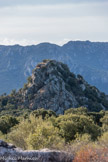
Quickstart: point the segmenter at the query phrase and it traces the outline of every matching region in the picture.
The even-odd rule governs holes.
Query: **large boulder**
[[[61,151],[45,149],[39,150],[25,150],[25,151],[19,148],[18,148],[11,144],[9,144],[1,140],[0,141],[0,162],[20,162],[18,161],[23,162],[23,161],[26,162],[30,162],[28,161],[33,162],[72,162],[73,158],[73,156],[68,154],[68,153]]]

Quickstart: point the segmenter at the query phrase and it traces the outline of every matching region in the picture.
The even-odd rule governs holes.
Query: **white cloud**
[[[70,4],[48,5],[37,5],[12,6],[4,7],[0,9],[0,43],[3,44],[19,44],[17,43],[24,45],[31,44],[35,44],[41,42],[47,41],[61,44],[66,41],[66,37],[69,40],[74,40],[78,38],[82,40],[103,41],[108,41],[108,13],[107,9],[108,7],[108,3],[96,3],[96,0],[95,3]]]
[[[12,45],[19,44],[23,46],[28,45],[32,45],[35,44],[33,45],[37,44],[41,43],[35,40],[25,40],[27,39],[18,40],[5,38],[4,39],[0,39],[0,44],[3,45]]]

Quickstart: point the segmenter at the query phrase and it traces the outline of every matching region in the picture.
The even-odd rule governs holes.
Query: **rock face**
[[[102,94],[96,87],[91,86],[84,80],[82,76],[78,75],[77,77],[72,73],[70,71],[67,65],[64,64],[60,62],[58,62],[54,60],[43,60],[43,62],[42,62],[36,66],[36,67],[33,71],[32,76],[28,78],[28,85],[27,83],[25,89],[21,92],[24,97],[24,104],[26,107],[29,106],[29,108],[34,110],[40,108],[50,109],[54,111],[58,114],[63,114],[65,110],[66,110],[72,107],[74,108],[80,106],[85,106],[89,108],[90,110],[90,106],[97,108],[96,106],[98,105],[98,110],[96,111],[100,110],[107,109],[108,101],[104,98],[106,105],[103,102],[103,98],[101,98]]]
[[[64,110],[69,108],[72,107],[77,107],[78,105],[78,103],[72,91],[68,92],[70,91],[66,90],[66,81],[69,77],[70,72],[67,66],[62,63],[52,60],[53,61],[45,60],[45,61],[37,65],[37,66],[34,70],[33,74],[31,78],[31,83],[28,84],[28,87],[24,95],[28,102],[29,95],[33,97],[30,101],[29,104],[31,108],[35,109],[44,107],[46,109],[51,109],[57,113],[59,114],[64,112]]]
[[[73,158],[73,156],[68,154],[65,152],[61,152],[61,151],[45,149],[41,150],[35,150],[37,151],[30,150],[24,151],[19,148],[17,148],[11,144],[9,144],[1,140],[0,141],[0,162],[19,162],[17,161],[24,162],[22,161],[31,162],[65,162],[69,161],[67,162],[72,162]]]

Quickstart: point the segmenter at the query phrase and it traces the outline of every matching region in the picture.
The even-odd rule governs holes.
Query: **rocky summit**
[[[39,63],[35,68],[32,73],[32,74],[28,79],[28,81],[17,93],[14,89],[9,96],[5,94],[1,96],[0,97],[0,111],[5,111],[7,110],[11,112],[14,110],[19,110],[21,107],[21,110],[26,108],[30,110],[35,110],[41,108],[49,109],[52,110],[58,114],[63,114],[65,110],[82,106],[87,107],[89,111],[95,111],[97,112],[101,110],[108,110],[108,96],[101,92],[95,87],[90,85],[85,81],[81,75],[76,75],[70,71],[67,65],[62,63],[55,60],[43,60],[43,62]]]
[[[73,108],[77,107],[82,106],[88,107],[89,110],[99,111],[104,109],[105,111],[108,107],[108,101],[107,96],[103,93],[100,92],[96,87],[92,86],[91,86],[84,80],[82,76],[71,73],[67,65],[64,64],[60,62],[58,62],[54,60],[43,60],[43,62],[39,63],[33,71],[32,76],[28,78],[28,83],[23,86],[25,87],[18,92],[22,97],[23,95],[23,102],[24,106],[29,107],[29,108],[34,110],[40,108],[50,109],[54,111],[58,114],[63,114],[65,110],[66,110],[72,107]]]
[[[78,105],[78,103],[72,91],[69,92],[66,88],[66,80],[68,80],[71,74],[67,66],[62,63],[58,62],[53,60],[53,61],[46,60],[41,63],[37,65],[38,66],[34,69],[33,74],[31,78],[31,83],[28,84],[27,89],[24,93],[26,100],[28,100],[29,96],[33,95],[29,103],[30,107],[31,108],[35,109],[43,107],[46,109],[51,109],[57,113],[59,113],[59,114],[64,112],[64,109],[67,109],[71,107],[77,107]]]

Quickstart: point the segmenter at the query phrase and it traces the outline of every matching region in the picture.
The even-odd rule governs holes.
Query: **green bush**
[[[98,138],[99,142],[106,143],[108,146],[108,131],[106,132],[104,132],[101,137]]]
[[[73,114],[77,114],[81,115],[82,114],[87,115],[88,110],[87,109],[86,107],[80,107],[78,108],[71,108],[65,111],[65,115],[72,113]]]
[[[28,82],[28,83],[32,83],[32,77],[30,76],[27,78]]]
[[[60,147],[61,144],[63,144],[63,139],[59,136],[59,132],[58,128],[56,128],[52,125],[51,121],[43,120],[41,119],[43,118],[36,118],[32,115],[31,114],[29,118],[22,121],[16,126],[14,127],[13,128],[9,134],[8,133],[8,138],[10,142],[11,142],[15,145],[24,149],[40,149],[46,147],[51,147],[49,148],[56,146]]]
[[[102,122],[102,132],[107,132],[108,130],[108,115],[105,115],[104,117],[99,120]]]
[[[78,133],[79,134],[83,134],[87,133],[90,134],[92,139],[95,140],[98,136],[99,134],[100,136],[100,127],[94,124],[94,121],[89,117],[84,115],[68,114],[69,115],[64,115],[57,118],[56,121],[56,126],[60,128],[61,134],[61,136],[65,138],[66,142],[68,142],[74,139],[75,139],[75,135]]]
[[[14,117],[8,116],[3,116],[1,117],[0,118],[0,131],[4,134],[8,133],[10,131],[10,127],[11,128],[17,124],[18,124],[18,120]]]
[[[102,126],[101,117],[102,119],[105,114],[105,112],[103,111],[99,111],[101,112],[90,112],[86,113],[91,117],[92,117],[93,121],[94,119],[95,124],[99,124],[97,125]]]
[[[60,145],[64,143],[62,138],[59,135],[59,130],[53,126],[50,122],[42,122],[40,126],[39,124],[37,128],[35,131],[36,132],[30,133],[30,134],[28,138],[27,139],[28,148],[31,149],[35,149],[50,148],[54,148],[58,149],[56,148],[61,146]]]
[[[87,133],[86,133],[82,135],[80,134],[76,134],[75,142],[76,141],[79,142],[77,141],[82,142],[90,142],[91,140],[91,135]]]
[[[33,117],[31,114],[30,117],[27,119],[22,120],[17,126],[13,127],[13,128],[9,134],[8,133],[8,138],[10,142],[11,142],[15,145],[21,148],[26,149],[28,148],[28,146],[26,141],[31,132],[33,133],[38,128],[36,127],[40,124],[41,126],[42,120],[43,119],[39,118],[40,119]]]
[[[0,119],[0,137],[1,139],[5,139],[15,145],[24,149],[33,149],[52,148],[58,149],[62,148],[66,145],[72,145],[70,144],[75,142],[85,143],[92,142],[98,139],[98,142],[107,141],[108,123],[108,112],[102,111],[98,113],[87,112],[87,108],[83,107],[78,107],[80,108],[72,108],[68,110],[66,110],[64,115],[55,116],[57,115],[52,110],[40,109],[36,110],[30,113],[30,111],[26,111],[16,112],[14,113],[20,113],[19,117],[16,118],[11,116],[1,116]]]
[[[34,110],[32,113],[32,115],[34,115],[36,117],[42,116],[42,119],[49,118],[47,117],[55,116],[56,118],[56,113],[55,112],[51,110],[47,110],[43,108],[39,108],[41,109]]]

